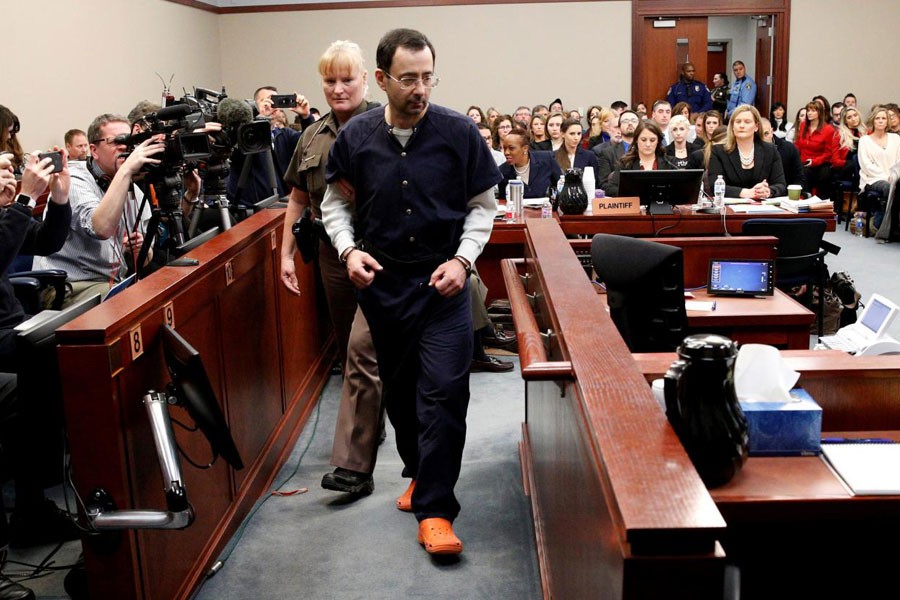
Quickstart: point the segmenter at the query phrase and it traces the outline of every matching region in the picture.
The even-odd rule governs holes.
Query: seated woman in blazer
[[[503,180],[499,185],[499,199],[506,200],[507,181],[519,178],[524,182],[524,198],[538,198],[547,196],[548,188],[556,186],[562,173],[561,169],[550,152],[532,151],[529,146],[529,136],[525,130],[516,126],[505,137],[502,149],[507,161],[499,167]]]
[[[635,130],[633,140],[628,150],[617,163],[614,171],[610,174],[606,188],[606,196],[618,196],[619,189],[620,170],[675,170],[676,168],[668,159],[666,155],[663,134],[657,125],[653,121],[643,120]]]
[[[725,145],[712,147],[708,168],[709,179],[707,189],[712,190],[718,175],[723,175],[726,185],[725,197],[735,197],[762,200],[772,197],[784,196],[786,192],[786,181],[780,156],[774,145],[762,141],[760,134],[761,117],[756,108],[748,105],[742,105],[734,110],[728,125],[728,136]]]
[[[563,143],[554,154],[557,163],[563,172],[569,169],[585,169],[589,167],[593,169],[595,181],[599,178],[597,173],[598,163],[597,157],[592,151],[582,148],[582,126],[580,120],[571,118],[564,121],[561,127],[561,131],[563,135]]]

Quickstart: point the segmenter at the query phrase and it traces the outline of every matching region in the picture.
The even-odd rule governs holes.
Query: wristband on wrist
[[[466,273],[466,277],[471,276],[472,271],[472,267],[468,260],[460,255],[457,255],[452,258],[458,261],[462,264],[464,268]]]
[[[348,257],[354,251],[358,249],[354,246],[350,247],[344,251],[340,257],[340,261],[344,264],[346,265]]]

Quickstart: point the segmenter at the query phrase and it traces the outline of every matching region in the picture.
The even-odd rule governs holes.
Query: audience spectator
[[[549,187],[556,185],[562,173],[560,167],[549,152],[537,151],[533,153],[530,149],[527,131],[519,127],[515,127],[505,138],[503,148],[503,153],[505,157],[505,163],[500,165],[500,172],[504,179],[500,184],[500,199],[505,200],[508,181],[520,178],[524,185],[524,198],[534,198],[547,196]]]
[[[701,138],[704,143],[712,140],[712,135],[719,126],[723,125],[721,114],[715,110],[711,110],[704,113],[702,130],[698,132],[698,138]]]
[[[675,106],[675,114],[679,114],[678,104],[685,103],[689,108],[689,112],[703,112],[712,108],[712,100],[710,92],[705,83],[695,80],[696,69],[692,62],[687,62],[682,65],[679,80],[668,89],[666,98],[670,105]]]
[[[847,107],[857,108],[857,99],[855,95],[851,92],[846,95],[843,100],[843,104]]]
[[[786,108],[784,104],[780,102],[774,102],[770,112],[770,123],[772,124],[774,136],[784,140],[793,128],[793,124],[786,117]]]
[[[11,110],[4,106],[0,105],[0,154],[9,152],[12,156],[11,162],[14,173],[21,176],[25,161],[25,156],[17,137],[17,135],[20,130],[20,123],[18,118]]]
[[[703,180],[706,181],[706,175],[708,175],[708,168],[711,150],[714,145],[719,145],[724,144],[727,139],[727,128],[723,125],[718,125],[710,135],[709,141],[705,142],[702,148],[693,151],[690,155],[686,169],[703,169],[707,172]]]
[[[787,185],[799,185],[806,189],[806,184],[799,152],[795,145],[785,140],[774,135],[773,128],[770,121],[765,118],[761,118],[761,127],[760,131],[762,140],[765,142],[773,143],[781,158],[785,179]]]
[[[546,127],[547,133],[551,146],[545,149],[556,152],[563,144],[561,127],[563,122],[565,119],[562,113],[551,113],[547,121]]]
[[[598,156],[598,162],[596,186],[608,193],[607,188],[609,176],[614,170],[619,160],[629,149],[633,141],[634,133],[641,119],[633,110],[625,110],[619,116],[618,124],[621,140],[612,140],[592,147],[592,151]]]
[[[711,91],[712,108],[722,115],[724,115],[727,108],[728,100],[730,93],[730,86],[727,74],[723,72],[713,74],[713,87]]]
[[[628,150],[616,164],[614,171],[610,175],[605,189],[607,196],[618,196],[620,174],[621,170],[674,170],[675,166],[670,163],[665,155],[665,147],[662,142],[663,138],[662,132],[656,123],[647,119],[638,124],[634,134],[634,140]]]
[[[530,128],[530,147],[534,150],[551,150],[551,144],[547,134],[546,124],[547,118],[541,114],[534,114],[531,121]]]
[[[672,140],[666,147],[666,154],[672,164],[679,169],[683,169],[687,166],[690,153],[697,149],[701,149],[703,145],[691,143],[687,141],[690,124],[687,118],[680,114],[672,117],[669,126],[669,133]]]
[[[643,119],[647,118],[648,113],[647,108],[645,103],[641,102],[637,102],[634,106],[633,110],[639,117],[639,118]]]
[[[840,102],[831,105],[831,121],[832,125],[836,128],[840,126],[841,114],[844,107],[844,104]]]
[[[785,139],[793,143],[796,141],[796,135],[799,130],[800,124],[804,122],[806,118],[806,107],[804,106],[799,109],[795,117],[795,120],[792,127],[788,129],[786,134]]]
[[[568,110],[567,119],[574,119],[579,121],[580,123],[582,120],[582,116],[578,110],[574,109],[569,111]]]
[[[735,79],[732,84],[725,116],[726,120],[730,118],[731,113],[739,106],[746,104],[752,106],[755,102],[757,91],[757,86],[753,79],[747,74],[745,64],[739,60],[733,63],[733,72]]]
[[[829,122],[829,117],[826,106],[819,100],[813,100],[806,104],[806,118],[801,124],[795,140],[804,168],[804,174],[810,191],[824,199],[830,198],[831,174],[832,165],[836,163],[843,164],[840,158],[837,132]]]
[[[514,114],[514,121],[527,131],[529,127],[532,116],[530,109],[526,106],[519,106],[516,110]]]
[[[484,113],[480,107],[473,105],[468,108],[466,114],[476,123],[483,123],[487,124],[487,119]]]
[[[494,122],[501,115],[498,111],[492,107],[491,107],[486,110],[487,122],[488,126],[493,126]]]
[[[552,101],[549,105],[549,110],[551,114],[556,112],[563,113],[564,111],[563,104],[560,98],[556,98],[556,99]]]
[[[887,110],[888,120],[888,131],[892,133],[900,133],[900,107],[894,103],[889,103],[883,106],[885,106]]]
[[[503,140],[514,125],[513,118],[509,115],[501,115],[496,118],[491,127],[492,131],[493,149],[501,150]]]
[[[727,141],[723,146],[712,146],[708,169],[708,189],[713,189],[713,185],[718,175],[723,175],[726,185],[726,196],[759,200],[782,196],[786,193],[786,183],[781,159],[774,145],[762,141],[759,134],[761,118],[756,108],[749,105],[741,105],[733,110],[731,119],[729,120]]]
[[[546,120],[550,113],[549,108],[545,105],[539,104],[532,107],[532,116],[537,115],[541,115]]]
[[[680,102],[672,106],[672,116],[681,115],[690,120],[691,110],[690,105],[686,102]]]
[[[629,108],[627,103],[621,100],[617,100],[611,104],[610,109],[614,111],[618,114],[620,114]]]
[[[503,153],[493,148],[492,135],[490,127],[485,123],[477,123],[476,126],[480,135],[490,149],[496,163],[498,167],[507,161]]]
[[[618,118],[618,114],[610,109],[603,109],[592,122],[591,135],[588,141],[588,148],[591,149],[604,142],[609,142],[615,138]],[[596,122],[596,130],[594,125]]]
[[[161,109],[161,105],[152,102],[148,100],[142,100],[137,103],[127,115],[128,120],[131,125],[132,134],[139,133],[148,127],[144,119],[149,115],[157,112]]]
[[[563,144],[555,153],[555,158],[557,163],[563,171],[570,169],[585,169],[590,168],[594,170],[595,182],[597,178],[597,158],[594,153],[581,147],[582,133],[582,126],[579,119],[571,118],[563,122],[561,129],[563,136]]]
[[[662,133],[664,139],[660,141],[663,146],[667,145],[670,141],[668,134],[668,128],[672,113],[672,107],[666,100],[656,100],[653,105],[651,117]]]
[[[858,149],[860,184],[859,190],[878,194],[882,199],[887,200],[891,188],[890,177],[891,169],[900,162],[900,136],[889,135],[889,110],[884,106],[875,106],[866,124],[870,133],[860,138]],[[875,228],[881,226],[884,213],[878,211],[873,220]],[[890,221],[896,222],[896,210],[892,210]],[[879,230],[879,239],[888,239],[890,232],[886,236],[882,236]],[[888,223],[887,230],[891,229]]]
[[[65,133],[64,140],[65,147],[68,155],[68,160],[73,161],[77,160],[79,161],[86,160],[88,153],[88,143],[86,133],[79,129],[70,129]]]

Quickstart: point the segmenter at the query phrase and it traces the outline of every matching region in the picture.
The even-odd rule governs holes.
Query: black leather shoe
[[[321,485],[325,489],[359,495],[368,495],[372,493],[374,489],[374,483],[372,475],[358,472],[338,467],[331,473],[324,474]]]
[[[57,507],[53,501],[45,498],[44,502],[35,507],[31,507],[14,510],[10,520],[10,548],[24,548],[80,539],[80,531],[69,513]]]
[[[479,360],[473,359],[470,368],[470,372],[489,372],[500,373],[512,371],[515,365],[511,362],[502,361],[493,356],[488,355],[486,360]]]
[[[0,573],[0,600],[35,600],[35,595],[33,591],[9,579]]]
[[[493,329],[493,335],[482,335],[482,342],[484,346],[494,348],[505,350],[518,353],[517,336],[498,329]]]

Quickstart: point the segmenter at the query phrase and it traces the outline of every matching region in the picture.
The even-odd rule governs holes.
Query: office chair
[[[842,218],[846,218],[846,223],[845,228],[849,225],[851,210],[854,201],[854,197],[857,196],[859,187],[859,170],[857,153],[854,151],[847,156],[850,167],[850,173],[841,177],[838,173],[834,174],[832,184],[832,196],[839,223]],[[845,212],[843,202],[845,193],[849,192]]]
[[[822,239],[826,228],[826,220],[811,218],[794,218],[790,219],[751,219],[744,222],[742,229],[742,235],[763,236],[773,236],[779,238],[776,261],[776,287],[789,294],[792,288],[805,285],[805,291],[801,300],[806,307],[815,311],[817,320],[817,334],[821,336],[823,332],[824,312],[824,302],[821,298],[826,281],[827,270],[824,259],[827,253],[837,254],[841,248]],[[814,285],[819,288],[820,300],[814,307],[813,298]]]
[[[14,291],[26,314],[35,315],[43,309],[42,300],[45,290],[52,288],[56,293],[50,308],[54,310],[60,310],[65,297],[67,275],[65,271],[57,269],[49,270],[25,271],[9,274],[9,280],[13,286]]]
[[[869,224],[873,213],[883,206],[881,204],[883,199],[880,194],[870,191],[859,191],[860,179],[858,155],[853,155],[853,179],[851,183],[851,195],[847,205],[845,216],[846,220],[845,225],[845,231],[849,230],[849,225],[852,218],[853,200],[854,193],[857,199],[856,206],[856,211],[865,213],[864,236],[869,238]]]

